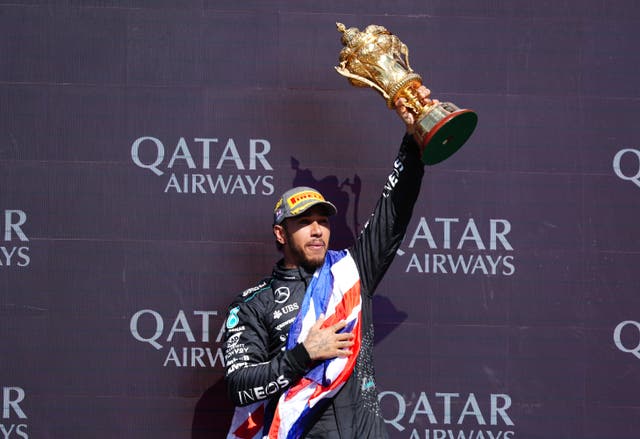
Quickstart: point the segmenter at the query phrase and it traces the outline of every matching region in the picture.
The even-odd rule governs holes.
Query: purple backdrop
[[[223,438],[230,412],[222,384],[221,328],[226,307],[233,296],[269,272],[277,256],[270,230],[271,210],[277,195],[295,183],[316,185],[341,207],[335,226],[336,245],[348,244],[369,214],[384,183],[403,132],[402,123],[373,90],[355,89],[333,70],[341,47],[335,21],[362,28],[371,23],[384,25],[409,46],[412,68],[422,74],[434,97],[477,111],[480,124],[468,144],[450,159],[428,170],[407,236],[376,297],[376,365],[381,402],[391,438],[432,439],[633,439],[640,430],[640,228],[640,147],[636,117],[640,112],[639,5],[630,1],[432,1],[424,2],[260,1],[250,2],[107,0],[63,2],[0,0],[0,399],[2,403],[0,430],[6,438]]]

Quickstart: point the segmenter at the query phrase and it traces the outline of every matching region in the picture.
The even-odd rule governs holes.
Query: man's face
[[[300,265],[311,272],[322,265],[329,245],[330,231],[329,220],[324,210],[321,206],[311,208],[301,215],[291,218],[287,218],[283,226],[278,225],[274,226],[274,232],[278,241],[283,245],[285,267],[291,268]]]

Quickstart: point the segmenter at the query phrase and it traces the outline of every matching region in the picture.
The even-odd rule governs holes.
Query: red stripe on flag
[[[360,303],[360,294],[359,281],[352,286],[349,290],[345,292],[340,302],[336,306],[335,311],[331,315],[327,316],[322,326],[323,328],[328,327],[348,317],[352,309]]]
[[[285,401],[291,399],[296,396],[299,392],[305,388],[311,383],[313,382],[313,381],[305,377],[304,377],[300,379],[300,380],[295,386],[291,387],[287,393],[285,395]]]
[[[241,439],[252,439],[258,432],[262,428],[264,420],[264,404],[258,407],[253,413],[251,413],[247,420],[242,424],[234,431],[234,435]]]

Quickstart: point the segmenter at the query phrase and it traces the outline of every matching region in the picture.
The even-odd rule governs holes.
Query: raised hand
[[[412,110],[407,107],[407,101],[405,97],[401,97],[395,101],[395,105],[396,111],[407,127],[407,132],[412,133],[414,132],[413,125],[415,122],[415,116]],[[414,90],[419,102],[424,106],[430,106],[439,103],[439,101],[430,99],[430,95],[431,91],[422,84]]]

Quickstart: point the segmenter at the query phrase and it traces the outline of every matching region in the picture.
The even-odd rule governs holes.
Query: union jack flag
[[[361,310],[360,279],[355,262],[348,251],[328,251],[324,264],[315,274],[309,285],[299,313],[290,329],[286,349],[291,349],[305,340],[310,329],[322,314],[327,317],[322,326],[327,327],[344,320],[348,323],[342,332],[352,332],[355,336],[351,355],[347,357],[338,357],[319,363],[300,380],[281,395],[268,434],[262,432],[262,424],[257,423],[264,421],[264,402],[237,408],[232,422],[232,426],[227,439],[293,439],[300,438],[314,414],[323,409],[330,398],[336,395],[352,374],[360,348],[361,336]]]

